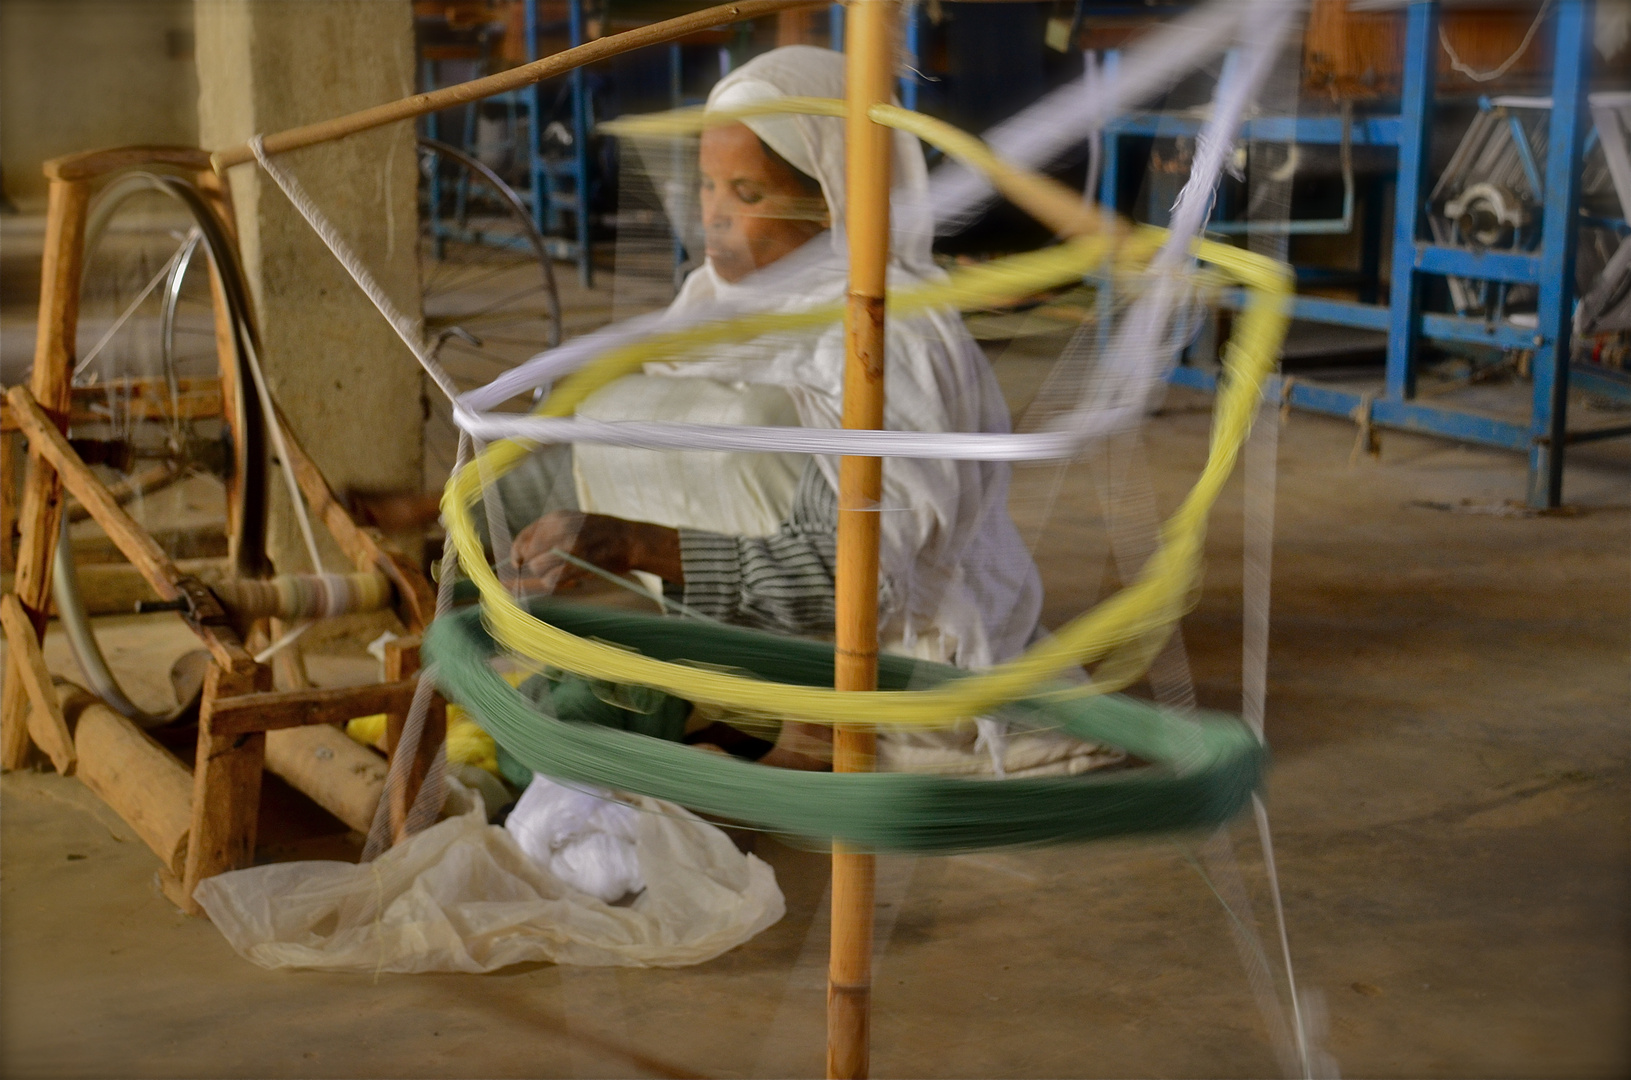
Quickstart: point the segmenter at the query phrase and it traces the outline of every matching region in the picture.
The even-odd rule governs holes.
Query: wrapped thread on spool
[[[394,589],[388,577],[378,571],[344,574],[301,574],[281,575],[268,579],[238,579],[217,584],[211,590],[226,609],[239,618],[277,618],[290,621],[337,617],[341,615],[377,611],[390,606],[394,598]],[[136,606],[137,613],[180,609],[179,602],[140,602]]]

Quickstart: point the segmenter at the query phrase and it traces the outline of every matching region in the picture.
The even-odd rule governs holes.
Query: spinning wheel
[[[421,298],[426,334],[442,364],[459,384],[469,389],[494,378],[532,356],[541,346],[557,346],[562,338],[560,301],[551,260],[524,201],[496,172],[471,155],[439,141],[422,137],[418,142]],[[452,470],[456,435],[448,403],[437,395],[426,427],[427,470],[437,487]]]
[[[377,758],[327,726],[358,716],[385,713],[389,737],[399,731],[417,686],[417,639],[401,638],[387,649],[387,682],[355,688],[271,690],[271,671],[246,648],[269,620],[304,620],[391,606],[415,634],[430,618],[430,587],[402,554],[352,521],[266,396],[247,298],[237,267],[225,197],[201,150],[136,147],[74,155],[47,163],[51,185],[43,266],[41,331],[31,383],[6,392],[7,414],[30,443],[15,593],[0,598],[8,667],[0,726],[3,767],[18,769],[37,745],[63,774],[76,774],[122,816],[163,861],[160,878],[168,897],[192,912],[197,882],[253,859],[262,768],[272,768],[352,827],[366,830],[374,819],[399,831],[407,806],[382,798],[383,771]],[[106,661],[75,586],[81,550],[106,540],[159,597],[153,608],[178,613],[202,645],[201,693],[182,693],[178,707],[151,711],[133,702]],[[266,449],[276,451],[293,497],[323,524],[355,572],[264,577]],[[64,622],[97,698],[55,683],[39,649],[55,577]],[[197,700],[198,734],[192,771],[138,728],[176,720]],[[408,801],[428,767],[432,744],[404,761]],[[373,791],[342,793],[323,765],[343,776],[380,775]],[[218,557],[212,568],[188,561],[200,553]],[[440,705],[430,701],[432,729],[440,731]],[[93,203],[91,185],[112,176]]]
[[[68,440],[131,517],[173,561],[215,558],[243,577],[265,574],[266,479],[263,414],[254,382],[242,356],[248,327],[246,293],[230,240],[199,189],[184,177],[141,171],[118,175],[96,198],[88,212]],[[109,546],[103,529],[76,505],[65,514],[52,583],[55,602],[77,662],[95,694],[143,727],[169,722],[196,703],[196,692],[173,708],[151,710],[133,702],[98,641],[81,591],[76,563]]]

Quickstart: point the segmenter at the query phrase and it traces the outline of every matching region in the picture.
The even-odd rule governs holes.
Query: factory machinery
[[[1360,272],[1347,278],[1301,266],[1294,315],[1302,323],[1351,328],[1386,352],[1382,379],[1297,370],[1270,390],[1291,406],[1355,419],[1367,432],[1395,428],[1528,454],[1527,502],[1536,508],[1560,505],[1566,446],[1631,434],[1631,424],[1568,424],[1570,389],[1612,402],[1631,400],[1631,229],[1630,91],[1592,84],[1594,8],[1592,0],[1549,0],[1534,8],[1487,8],[1357,0],[1315,0],[1310,9],[1302,62],[1305,98],[1329,95],[1337,110],[1253,117],[1242,136],[1253,147],[1280,146],[1291,169],[1322,154],[1340,160],[1344,194],[1339,218],[1253,223],[1240,199],[1220,198],[1210,229],[1244,243],[1251,232],[1352,237]],[[587,149],[596,111],[579,69],[560,89],[572,123],[561,126],[552,152],[540,88],[517,91],[515,183],[556,257],[574,260],[588,284],[591,213],[583,211],[595,168]],[[1152,140],[1193,140],[1206,120],[1200,113],[1170,110],[1125,116],[1101,134],[1089,181],[1102,205],[1135,212],[1138,151]],[[1053,12],[1069,43],[1106,71],[1118,62],[1117,33],[1181,9],[1165,4],[1143,10],[1085,0]],[[939,69],[931,6],[918,4],[906,13],[898,97],[910,109],[928,85],[938,100],[962,73]],[[1418,378],[1446,351],[1462,355],[1461,383],[1483,383],[1517,372],[1531,390],[1527,418],[1493,396],[1447,394],[1435,378],[1430,393],[1418,393]],[[512,37],[532,59],[544,35],[563,30],[573,45],[598,32],[580,0],[553,5],[560,27],[540,15],[540,0],[522,0]],[[1172,381],[1209,392],[1217,386],[1211,331],[1187,351]],[[811,19],[806,38],[842,47],[843,7],[833,4],[828,20]],[[667,56],[672,104],[684,104],[680,47]],[[1153,170],[1146,215],[1158,224],[1169,199]],[[715,30],[706,53],[717,51],[720,75],[731,65],[728,33]],[[1475,93],[1508,82],[1551,92],[1524,96]],[[1472,115],[1446,163],[1444,136]],[[1357,283],[1356,300],[1326,294]],[[1356,159],[1381,175],[1356,179]],[[462,141],[474,151],[474,120]]]
[[[1362,148],[1395,149],[1390,283],[1385,303],[1367,302],[1378,290],[1364,272],[1380,263],[1380,215],[1371,207],[1369,236],[1361,235],[1361,301],[1299,295],[1293,315],[1304,322],[1386,333],[1385,379],[1379,384],[1300,375],[1280,380],[1279,398],[1294,407],[1355,419],[1364,429],[1395,428],[1528,453],[1527,503],[1539,509],[1561,505],[1564,453],[1569,445],[1631,435],[1631,424],[1569,426],[1569,389],[1616,401],[1631,400],[1625,345],[1631,322],[1631,244],[1625,219],[1631,211],[1631,163],[1626,148],[1631,92],[1591,89],[1593,6],[1588,0],[1552,0],[1539,10],[1518,13],[1529,28],[1503,68],[1528,52],[1530,71],[1550,71],[1548,96],[1480,96],[1471,122],[1444,169],[1434,176],[1431,141],[1443,56],[1459,72],[1469,72],[1440,26],[1441,4],[1421,1],[1405,5],[1397,111],[1357,111],[1350,98],[1335,115],[1256,116],[1244,134],[1254,143],[1339,148],[1344,170],[1344,217],[1332,221],[1280,223],[1287,234],[1354,231],[1352,154]],[[1527,422],[1492,408],[1447,404],[1444,395],[1418,395],[1418,378],[1434,349],[1460,349],[1475,356],[1466,383],[1497,367],[1528,373],[1532,394]],[[1113,207],[1122,193],[1120,144],[1129,136],[1193,138],[1203,121],[1181,114],[1154,113],[1120,122],[1105,133],[1099,199]],[[1215,391],[1217,370],[1203,348],[1193,349],[1171,377],[1178,384]],[[1388,66],[1374,58],[1346,64],[1372,83]],[[1543,25],[1550,29],[1551,56],[1527,46]],[[1335,98],[1354,88],[1338,72],[1326,74]],[[1246,233],[1251,224],[1213,220],[1217,232]],[[1340,31],[1349,50],[1362,38],[1351,23]],[[1305,79],[1327,57],[1305,52]],[[1477,81],[1504,73],[1499,69],[1472,75]],[[1317,272],[1299,273],[1300,283],[1319,280]],[[1320,30],[1317,4],[1309,39]]]

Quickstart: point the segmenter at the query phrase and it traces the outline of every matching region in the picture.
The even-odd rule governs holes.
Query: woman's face
[[[792,252],[826,228],[824,203],[790,165],[767,154],[755,133],[740,123],[706,129],[702,134],[699,157],[702,220],[705,232],[707,259],[720,277],[732,283]]]

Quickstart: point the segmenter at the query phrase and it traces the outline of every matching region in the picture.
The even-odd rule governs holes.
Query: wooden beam
[[[234,732],[221,730],[216,717],[221,704],[268,687],[271,670],[259,665],[251,672],[229,671],[213,665],[206,676],[193,781],[190,838],[180,890],[184,909],[195,914],[202,912],[192,894],[200,880],[251,864],[254,854],[261,782],[265,759],[265,735],[263,731]]]
[[[6,396],[25,435],[29,437],[31,462],[37,454],[98,523],[111,540],[164,600],[183,600],[189,604],[188,623],[219,665],[246,673],[256,667],[233,630],[225,624],[226,613],[205,586],[180,571],[148,533],[130,517],[91,469],[80,459],[24,386],[10,389]],[[24,579],[19,571],[19,594]]]
[[[433,694],[425,724],[410,767],[407,782],[392,790],[389,811],[394,845],[407,838],[408,817],[435,757],[441,752],[446,736],[446,705],[440,694]],[[417,686],[417,674],[420,668],[420,638],[404,637],[388,642],[385,647],[385,673],[387,679],[404,681]],[[386,751],[394,758],[404,729],[412,696],[402,707],[387,714]]]
[[[884,427],[885,315],[893,132],[870,120],[868,109],[892,100],[895,57],[894,39],[901,6],[893,0],[856,0],[846,6],[846,229],[850,249],[842,423],[846,429],[880,429]],[[875,857],[835,842],[832,855],[831,934],[828,991],[827,1076],[849,1080],[869,1075]],[[835,622],[835,688],[842,691],[876,690],[881,459],[847,456],[840,459]],[[870,728],[841,727],[834,731],[834,771],[870,772],[874,766],[876,735]]]
[[[221,383],[217,378],[179,379],[178,393],[173,398],[164,379],[127,379],[74,388],[72,395],[71,423],[84,424],[108,421],[106,413],[94,407],[105,402],[110,393],[118,397],[125,417],[145,420],[196,419],[219,417],[223,414]]]
[[[383,713],[406,712],[417,681],[408,679],[354,687],[309,688],[261,692],[221,698],[212,705],[213,730],[217,735],[229,736],[319,724],[340,724],[355,718]]]
[[[129,720],[108,707],[87,691],[69,683],[56,688],[61,711],[71,725],[79,764],[76,777],[112,808],[161,859],[166,874],[176,877],[184,872],[192,815],[193,775],[186,765]]]
[[[147,533],[119,504],[116,498],[74,451],[67,440],[25,387],[17,386],[8,391],[7,398],[20,429],[29,439],[31,454],[38,452],[54,469],[63,483],[125,556],[164,599],[180,599],[182,594],[176,583],[181,575],[167,555]]]
[[[270,156],[333,140],[521,88],[564,74],[574,69],[647,46],[669,42],[715,26],[749,20],[786,10],[825,4],[825,0],[738,0],[606,37],[488,77],[426,93],[422,93],[351,114],[264,137],[264,149]],[[213,153],[212,160],[217,172],[254,160],[247,143]]]
[[[132,614],[137,601],[155,602],[161,599],[136,569],[126,562],[110,563],[78,563],[76,569],[81,596],[88,614],[94,616]],[[185,574],[198,578],[208,585],[225,577],[230,570],[224,560],[215,559],[182,560],[176,565]],[[11,579],[8,575],[0,578],[0,591],[10,591]]]
[[[399,617],[410,632],[419,633],[427,627],[435,612],[435,593],[417,566],[376,531],[359,526],[333,493],[321,471],[297,440],[280,409],[277,413],[296,480],[311,510],[324,524],[348,558],[361,570],[380,570],[396,585]]]
[[[110,394],[120,398],[127,415],[138,419],[207,418],[222,415],[222,391],[220,378],[190,377],[177,379],[177,394],[173,399],[168,381],[161,378],[138,377],[100,382],[94,385],[72,387],[70,391],[70,424],[107,423],[109,418],[105,410],[99,412],[95,406],[105,403]],[[0,403],[0,431],[15,432],[19,429],[9,404]]]
[[[16,480],[15,457],[18,441],[15,433],[11,431],[0,431],[0,573],[11,574],[15,569],[15,551],[13,540],[16,529]]]
[[[374,750],[359,744],[337,728],[325,725],[270,730],[266,735],[266,767],[351,828],[366,835],[371,828],[377,806],[387,783],[388,763]]]
[[[0,625],[3,629],[8,650],[19,655],[18,669],[32,705],[28,715],[27,727],[33,742],[49,756],[59,774],[66,776],[74,772],[78,761],[72,738],[63,716],[49,670],[46,666],[34,625],[15,594],[0,596]]]
[[[210,155],[197,147],[141,145],[80,152],[52,159],[43,164],[45,176],[54,181],[87,181],[115,171],[142,165],[169,165],[196,171],[209,167]]]
[[[203,560],[222,559],[228,551],[219,523],[206,524],[154,530],[147,532],[178,568]],[[130,566],[123,553],[111,538],[99,531],[72,539],[71,545],[77,567],[83,569],[97,564]],[[70,521],[84,521],[92,516],[77,500],[69,503],[66,513]],[[117,502],[123,491],[112,485],[108,490]]]
[[[88,191],[85,181],[56,179],[50,184],[43,249],[41,294],[31,385],[33,398],[54,416],[47,424],[61,425],[70,404],[70,376],[75,346]],[[39,636],[43,631],[51,585],[51,566],[63,509],[61,481],[35,441],[31,439],[20,511],[21,533],[14,586]],[[6,677],[0,693],[0,769],[21,768],[30,752],[26,718],[30,705],[22,677],[20,653],[12,651],[6,659]]]
[[[393,681],[414,677],[422,666],[421,649],[421,639],[417,634],[395,638],[384,645],[386,678]]]

